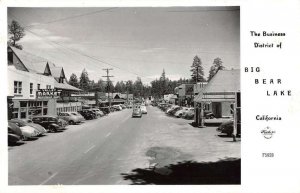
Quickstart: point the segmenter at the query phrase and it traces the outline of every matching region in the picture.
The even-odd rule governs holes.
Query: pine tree
[[[83,70],[80,77],[79,86],[82,90],[87,91],[89,90],[89,86],[90,82],[88,75],[88,71],[87,73],[86,69],[83,69]]]
[[[72,73],[71,75],[68,83],[73,86],[78,88],[79,86],[78,79],[76,75],[77,74]]]
[[[191,76],[195,83],[196,82],[203,82],[205,81],[203,68],[202,65],[201,59],[196,55],[193,60],[193,65],[192,63],[191,70],[192,74]]]
[[[224,70],[225,68],[223,65],[223,64],[222,60],[218,57],[214,59],[213,64],[210,69],[209,74],[208,81],[211,80],[214,75],[220,70]]]

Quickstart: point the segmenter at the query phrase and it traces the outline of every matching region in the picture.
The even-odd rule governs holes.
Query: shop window
[[[18,112],[14,112],[13,114],[13,118],[18,118]]]
[[[48,102],[49,101],[43,101],[43,106],[47,106]]]
[[[13,108],[13,118],[18,118],[18,113],[19,109],[17,108]]]
[[[26,108],[21,108],[21,112],[20,117],[21,119],[25,119],[26,118],[27,110]]]
[[[20,103],[20,107],[27,107],[27,102],[25,101],[21,101]]]
[[[47,108],[44,108],[43,111],[43,115],[47,115]]]
[[[40,84],[37,84],[37,90],[40,90]]]
[[[59,78],[59,83],[64,83],[64,78]]]
[[[30,93],[32,96],[33,92],[33,83],[30,83]]]
[[[20,81],[14,81],[14,94],[22,94],[22,82]]]
[[[51,89],[51,85],[46,85],[46,89]]]

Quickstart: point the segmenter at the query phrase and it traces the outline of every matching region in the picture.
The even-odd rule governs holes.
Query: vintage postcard
[[[299,129],[297,121],[300,113],[299,78],[300,68],[298,62],[300,35],[300,2],[294,1],[256,2],[226,1],[210,3],[188,2],[116,2],[83,1],[38,3],[33,0],[25,3],[10,1],[1,2],[1,61],[3,65],[2,97],[1,166],[1,187],[6,192],[188,192],[300,192],[299,139]]]

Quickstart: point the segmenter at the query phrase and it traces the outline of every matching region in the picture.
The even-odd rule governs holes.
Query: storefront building
[[[36,95],[37,91],[40,89],[54,88],[54,81],[53,77],[47,76],[47,72],[39,74],[33,71],[24,64],[21,60],[9,46],[8,51],[8,94],[12,101],[12,118],[20,118],[25,119],[31,116],[38,114],[46,115],[54,111],[56,99],[52,98],[38,98]]]
[[[66,83],[64,72],[62,67],[55,67],[44,59],[37,57],[18,49],[11,47],[7,47],[8,57],[8,97],[12,107],[11,110],[11,118],[15,118],[26,119],[36,115],[57,115],[57,111],[63,109],[68,110],[76,110],[81,108],[81,104],[76,101],[71,101],[70,93],[79,91],[80,89],[71,86]]]
[[[237,93],[240,93],[240,70],[219,70],[217,73],[209,82],[199,93],[195,98],[195,102],[200,103],[204,106],[205,104],[209,104],[212,111],[217,118],[228,117],[232,117],[233,113],[232,104],[235,104],[237,99],[236,97]]]

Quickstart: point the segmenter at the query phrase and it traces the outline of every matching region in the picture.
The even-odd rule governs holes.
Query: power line
[[[83,14],[76,15],[63,18],[62,18],[55,20],[50,21],[42,23],[29,25],[28,25],[23,28],[28,28],[37,26],[42,25],[54,23],[58,22],[72,19],[85,16],[90,15],[96,14],[98,13],[105,12],[109,10],[115,9],[118,7],[112,7],[114,8],[109,8],[101,10],[96,11]]]
[[[46,38],[39,35],[34,32],[30,31],[32,30],[25,29],[25,30],[42,39],[46,39],[47,41],[64,48],[67,50],[72,51],[74,53],[79,54],[86,57],[94,60],[99,62],[116,68],[121,70],[126,71],[130,73],[144,78],[153,80],[153,78],[151,78],[141,75],[129,70],[125,69],[123,69],[115,65],[99,59],[93,56],[91,56],[82,52],[81,52],[77,50],[72,49],[61,44],[54,41],[51,41]]]

